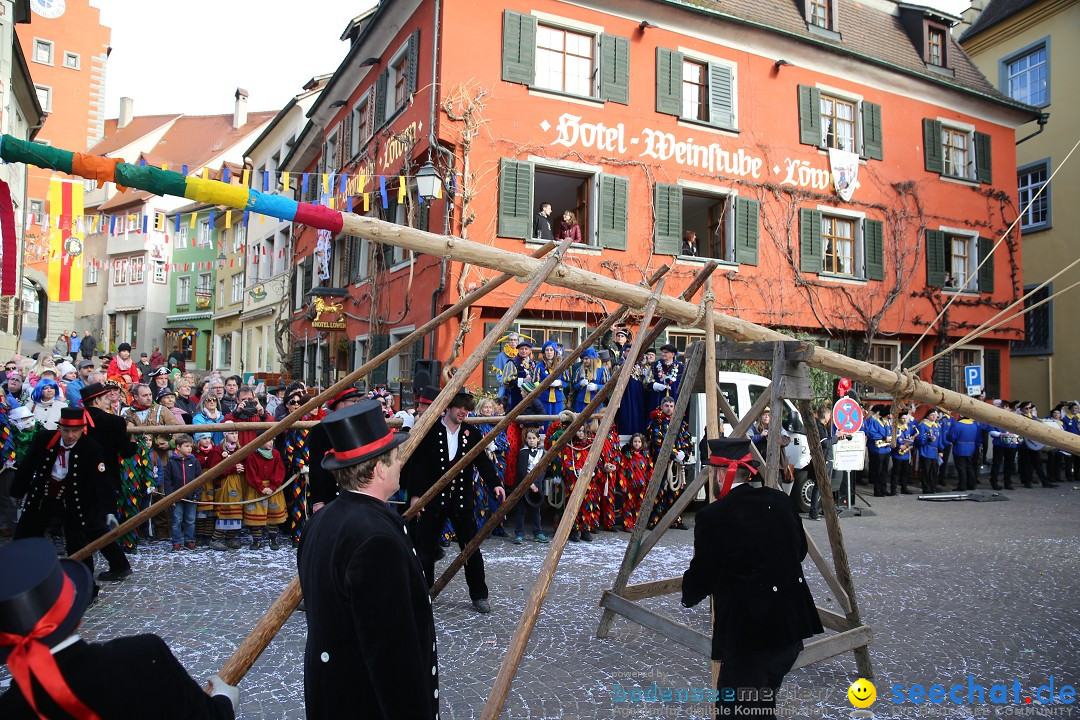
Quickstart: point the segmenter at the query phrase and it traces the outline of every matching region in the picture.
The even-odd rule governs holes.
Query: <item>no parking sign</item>
[[[838,432],[846,434],[854,434],[861,428],[864,418],[863,410],[854,399],[844,397],[835,403],[832,412],[832,421]]]

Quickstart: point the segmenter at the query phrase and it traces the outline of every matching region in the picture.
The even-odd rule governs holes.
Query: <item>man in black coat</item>
[[[117,491],[121,490],[122,480],[121,460],[134,457],[138,447],[133,435],[127,431],[127,424],[122,418],[111,413],[111,405],[109,399],[110,388],[103,383],[92,383],[84,388],[83,397],[83,406],[86,412],[87,422],[85,436],[95,441],[101,447],[107,475]],[[115,507],[108,512],[115,513]]]
[[[103,643],[87,643],[74,634],[93,596],[93,578],[82,563],[58,559],[50,541],[32,537],[0,547],[0,577],[5,578],[0,590],[0,663],[7,663],[14,679],[11,688],[0,697],[0,716],[8,720],[72,717],[232,720],[239,691],[213,675],[209,695],[191,678],[160,637],[148,634],[116,639]],[[118,672],[127,672],[132,682],[117,682]]]
[[[20,499],[26,496],[23,513],[15,529],[14,538],[43,537],[51,518],[59,517],[63,527],[68,555],[72,554],[106,533],[106,516],[115,513],[116,505],[115,484],[108,475],[101,448],[97,443],[84,435],[84,410],[80,408],[62,408],[58,429],[54,431],[41,430],[34,438],[25,461],[17,468],[10,495]],[[98,578],[104,580],[120,580],[132,574],[130,562],[114,540],[100,550],[111,568]],[[83,561],[92,572],[94,567],[92,554]]]
[[[404,523],[386,502],[399,488],[401,461],[397,447],[408,435],[389,432],[379,402],[367,400],[331,414],[321,421],[333,447],[322,460],[323,466],[332,472],[340,488],[340,496],[313,516],[301,535],[298,553],[299,578],[304,598],[308,630],[305,654],[305,703],[307,720],[354,718],[398,720],[432,720],[440,710],[435,630],[428,587]]]
[[[321,423],[312,428],[308,436],[309,459],[308,494],[309,514],[313,514],[338,496],[338,486],[331,471],[323,467],[319,460],[332,450],[330,439]],[[355,405],[363,399],[363,393],[355,387],[348,387],[326,403],[330,413]],[[286,414],[291,413],[299,406],[292,406],[285,409]],[[286,395],[290,398],[294,395],[291,391]]]
[[[478,471],[482,479],[501,502],[505,497],[505,491],[492,461],[482,452],[454,478],[448,486],[424,508],[416,520],[414,540],[428,585],[434,584],[434,564],[439,555],[438,539],[447,518],[451,522],[460,548],[464,549],[477,533],[474,511],[473,471]],[[453,464],[475,446],[484,436],[480,431],[462,423],[475,406],[472,394],[460,392],[451,400],[444,415],[422,439],[402,471],[411,506],[447,472]],[[474,609],[482,613],[490,612],[482,553],[477,549],[465,563],[465,575]]]
[[[718,680],[718,716],[774,717],[775,694],[803,648],[803,639],[824,631],[800,566],[807,553],[806,535],[787,495],[778,489],[750,485],[750,473],[756,473],[758,464],[751,459],[749,439],[725,438],[701,442],[702,460],[726,469],[719,499],[696,514],[694,556],[683,578],[683,606],[692,607],[711,594],[714,600],[712,658],[722,663]]]

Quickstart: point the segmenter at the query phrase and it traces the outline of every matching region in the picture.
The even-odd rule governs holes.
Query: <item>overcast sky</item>
[[[188,114],[231,114],[237,86],[249,90],[249,110],[279,110],[313,76],[334,71],[348,48],[338,39],[351,18],[377,3],[371,0],[107,0],[91,0],[101,11],[103,23],[112,28],[112,53],[107,65],[106,117],[117,117],[120,97],[133,97],[135,115],[181,112]],[[968,4],[968,0],[935,0],[927,3],[958,15]]]

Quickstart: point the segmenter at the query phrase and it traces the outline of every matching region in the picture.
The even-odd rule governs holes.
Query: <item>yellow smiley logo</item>
[[[857,708],[866,708],[873,704],[876,699],[876,688],[871,682],[863,678],[859,678],[848,689],[848,698],[852,705]]]

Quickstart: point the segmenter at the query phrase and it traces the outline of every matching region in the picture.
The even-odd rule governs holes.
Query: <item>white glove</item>
[[[234,712],[238,709],[239,695],[238,687],[227,684],[216,674],[207,679],[210,686],[210,692],[211,696],[224,696],[229,700],[233,708]]]
[[[667,390],[668,386],[657,382],[653,382],[652,388],[654,392],[663,392]]]
[[[586,388],[589,383],[590,382],[586,379],[582,379],[579,384],[580,387],[585,388]]]
[[[517,387],[521,388],[524,384],[525,380],[526,379],[518,377],[516,382],[517,386]]]
[[[307,464],[300,469],[300,473],[304,475],[305,475],[309,474],[310,470],[310,468]]]
[[[562,387],[563,383],[561,379],[557,379],[552,382],[550,387]]]
[[[686,456],[685,451],[680,450],[675,453],[675,457],[677,462],[682,463]]]
[[[116,529],[119,525],[118,520],[114,514],[108,514],[106,517],[106,524],[109,529]]]
[[[595,383],[590,382],[586,387],[586,389],[590,392],[594,392],[598,389],[598,385]]]

